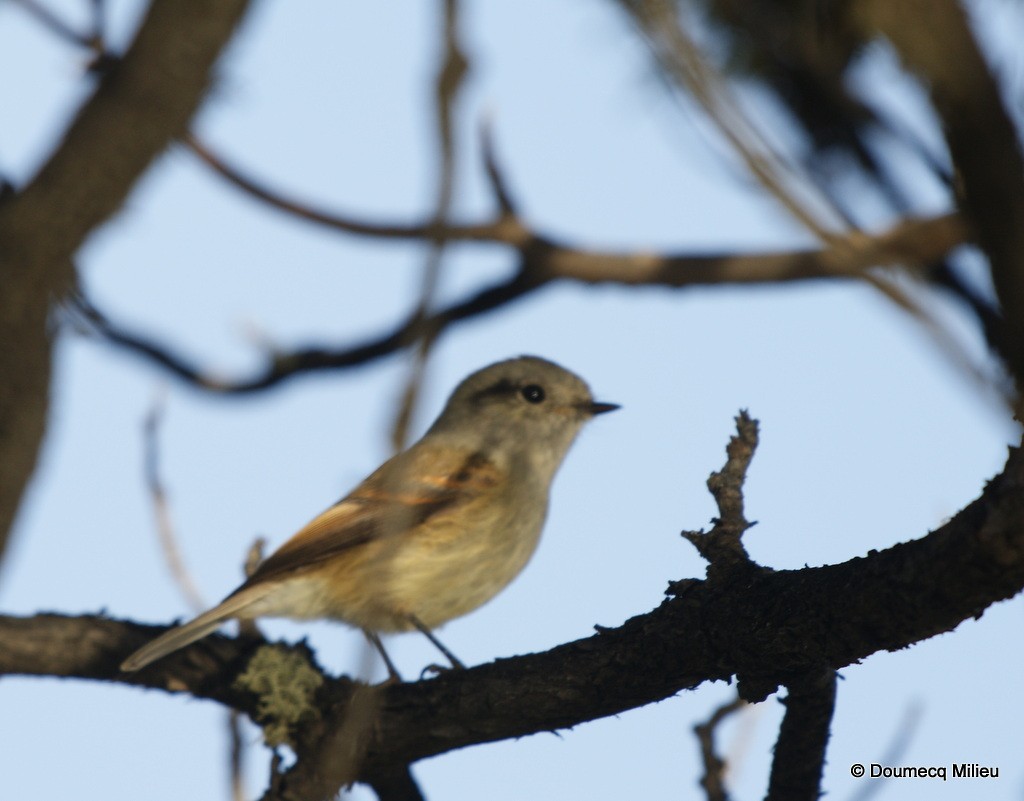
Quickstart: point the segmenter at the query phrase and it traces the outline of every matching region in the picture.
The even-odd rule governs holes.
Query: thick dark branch
[[[379,801],[424,801],[424,797],[407,765],[368,778],[367,782],[378,796]]]
[[[784,702],[786,710],[775,749],[766,801],[817,801],[821,793],[820,788],[836,695],[836,674],[832,669],[827,669],[799,677],[787,683],[788,695]]]
[[[5,280],[0,305],[0,373],[4,378],[0,393],[0,555],[24,488],[32,472],[44,428],[51,368],[47,319],[53,299],[61,297],[74,283],[72,258],[87,236],[119,209],[138,178],[174,137],[181,135],[206,92],[214,62],[236,28],[249,4],[243,0],[162,0],[152,5],[131,47],[120,61],[107,66],[96,90],[69,127],[56,151],[32,181],[21,191],[0,201],[0,272]]]
[[[690,581],[654,610],[594,636],[539,653],[507,659],[434,679],[384,688],[360,773],[338,778],[355,781],[456,748],[570,726],[660,700],[708,680],[734,677],[760,694],[745,693],[753,701],[801,675],[845,667],[880,651],[899,649],[951,629],[1024,589],[1024,454],[1014,448],[1003,473],[990,482],[981,497],[931,535],[837,565],[791,571],[752,571],[733,581]],[[0,674],[77,676],[182,691],[217,700],[260,719],[253,696],[233,685],[260,642],[213,636],[139,672],[119,675],[117,666],[124,656],[164,629],[94,617],[72,618],[44,615],[28,618],[0,617]],[[316,694],[315,718],[303,725],[294,745],[301,759],[280,783],[296,795],[315,778],[303,773],[303,755],[321,744],[332,723],[345,718],[354,685],[346,679],[327,679]]]

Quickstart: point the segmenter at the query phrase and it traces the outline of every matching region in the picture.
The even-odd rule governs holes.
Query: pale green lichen
[[[259,649],[249,662],[245,671],[236,678],[235,686],[258,697],[258,715],[263,724],[263,735],[268,746],[291,745],[290,731],[302,721],[319,718],[319,711],[313,704],[316,691],[323,684],[323,678],[301,654],[280,645],[269,645]]]

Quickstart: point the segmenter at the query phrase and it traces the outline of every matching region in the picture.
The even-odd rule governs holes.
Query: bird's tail
[[[230,596],[217,606],[201,614],[191,621],[168,631],[145,645],[129,656],[120,666],[121,670],[127,672],[135,671],[212,633],[226,620],[239,616],[246,617],[243,613],[249,607],[264,598],[274,587],[265,585],[256,585]]]

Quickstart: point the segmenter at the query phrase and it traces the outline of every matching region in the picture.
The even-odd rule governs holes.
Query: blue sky
[[[586,429],[559,475],[541,548],[523,575],[490,605],[444,628],[443,639],[468,665],[553,646],[653,608],[671,579],[703,575],[703,564],[677,532],[707,525],[715,510],[703,482],[721,463],[736,410],[746,408],[762,423],[762,440],[747,485],[748,516],[760,522],[744,540],[755,560],[778,569],[839,562],[925,534],[970,501],[1000,468],[1016,429],[944,360],[920,327],[866,285],[810,285],[681,291],[559,285],[447,334],[433,355],[415,427],[422,433],[458,379],[489,362],[524,352],[546,356],[585,376],[598,396],[624,406]],[[142,420],[158,395],[166,398],[162,469],[184,558],[201,591],[213,603],[238,584],[244,552],[257,535],[276,545],[351,487],[388,454],[388,428],[409,361],[401,355],[349,372],[298,379],[269,393],[231,400],[198,393],[136,359],[64,333],[60,338],[48,441],[0,583],[0,605],[7,613],[90,612],[164,623],[189,613],[161,557],[142,477]],[[468,6],[463,35],[473,65],[460,117],[457,212],[470,218],[490,213],[474,132],[489,115],[500,156],[527,220],[545,231],[593,248],[754,250],[808,247],[810,237],[746,180],[693,110],[668,99],[651,73],[645,53],[610,4],[517,2]],[[425,249],[351,238],[280,216],[225,185],[182,148],[173,148],[142,180],[119,216],[91,238],[79,256],[82,281],[105,312],[164,339],[219,373],[242,377],[259,364],[260,345],[345,344],[388,329],[415,303]],[[194,127],[202,137],[272,185],[325,206],[383,218],[417,219],[428,212],[436,179],[429,125],[438,22],[433,4],[260,4],[219,67],[220,77]],[[996,605],[954,633],[843,670],[823,789],[841,799],[866,786],[849,777],[850,763],[879,761],[910,707],[921,711],[902,765],[974,761],[1002,768],[995,786],[960,781],[910,787],[938,799],[1018,797],[1024,788],[1019,729],[1024,696],[1016,679],[1024,669],[1020,600]],[[9,678],[0,683],[0,768],[12,798],[217,799],[227,797],[225,713],[211,704],[128,688]],[[698,750],[691,729],[734,691],[720,683],[568,732],[467,749],[419,764],[414,770],[429,798],[674,798],[698,792]],[[83,56],[51,38],[9,3],[0,6],[0,66],[19,80],[0,84],[0,170],[18,182],[30,177],[88,84],[80,76]],[[782,707],[773,698],[723,728],[723,751],[736,755],[735,797],[762,796]],[[337,672],[360,670],[366,653],[360,636],[334,624],[295,625],[274,621],[264,631],[293,640],[307,635],[323,664]],[[511,254],[495,248],[457,247],[445,258],[442,297],[453,299],[510,271]],[[410,676],[435,657],[421,637],[393,638],[394,658]],[[250,728],[250,795],[264,787],[268,758]],[[138,6],[113,2],[114,29],[124,42]],[[913,111],[918,101],[890,78],[887,99]],[[925,187],[923,212],[941,210],[941,199]],[[908,788],[889,782],[876,797],[903,797]],[[51,4],[80,20],[77,2]],[[942,309],[942,318],[963,329],[954,309]],[[864,69],[885,75],[886,55]]]

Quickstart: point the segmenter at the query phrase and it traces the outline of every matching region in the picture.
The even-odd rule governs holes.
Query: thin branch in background
[[[263,560],[266,543],[266,539],[262,537],[257,537],[247,551],[243,565],[244,577],[247,579],[253,575]],[[240,619],[238,623],[240,635],[256,638],[262,637],[256,619]]]
[[[132,352],[165,369],[196,388],[227,395],[259,392],[302,374],[349,368],[386,357],[411,345],[424,328],[440,333],[457,323],[513,303],[556,280],[571,280],[586,284],[616,283],[626,286],[660,286],[674,288],[744,284],[776,284],[796,281],[849,279],[859,277],[872,266],[894,262],[928,265],[967,240],[969,233],[958,214],[947,214],[929,218],[903,220],[888,230],[869,236],[857,232],[848,241],[820,249],[759,253],[663,254],[638,252],[614,253],[584,250],[543,240],[525,229],[514,219],[510,225],[497,225],[500,235],[520,251],[521,262],[516,273],[431,314],[425,322],[409,318],[387,333],[352,346],[335,348],[313,347],[282,353],[268,351],[265,366],[246,378],[232,380],[200,366],[158,341],[113,322],[84,295],[71,296],[65,306],[70,321],[80,332]]]
[[[229,746],[229,779],[232,801],[247,801],[249,796],[246,790],[244,776],[247,750],[243,735],[243,716],[236,710],[230,710],[227,719]],[[265,538],[257,537],[248,550],[243,565],[244,576],[248,578],[252,576],[264,558]],[[238,620],[239,635],[255,637],[259,636],[259,629],[255,620]]]
[[[491,189],[502,217],[518,217],[517,206],[514,200],[496,153],[491,120],[485,116],[479,127],[479,135],[485,170]]]
[[[246,751],[242,733],[243,715],[233,710],[228,713],[230,791],[232,801],[247,801],[248,797],[244,780],[245,761]]]
[[[790,213],[823,242],[830,242],[835,224],[827,223],[796,195],[813,196],[817,206],[828,210],[838,223],[844,222],[844,217],[810,179],[799,173],[793,165],[785,164],[780,154],[770,146],[761,128],[752,122],[732,93],[727,83],[709,63],[699,47],[679,22],[680,5],[666,0],[634,0],[621,3],[645,39],[662,70],[695,99],[750,172]]]
[[[167,566],[176,585],[189,606],[197,613],[206,609],[207,605],[186,567],[181,554],[175,529],[172,523],[167,495],[160,474],[159,430],[164,416],[166,393],[161,392],[155,400],[144,422],[144,468],[146,484],[151,498],[159,541]]]
[[[415,341],[416,328],[411,321],[403,322],[390,332],[351,347],[331,350],[320,347],[312,347],[281,354],[269,353],[267,365],[250,378],[232,381],[191,363],[187,358],[142,334],[131,332],[113,322],[83,296],[70,299],[67,309],[81,332],[99,338],[137,354],[175,374],[187,383],[204,390],[227,394],[244,394],[265,390],[297,375],[327,370],[343,369],[365,364],[395,353]],[[513,302],[547,283],[520,273],[478,291],[467,298],[431,315],[426,324],[441,327],[472,318]]]
[[[309,203],[289,198],[282,193],[271,189],[256,179],[246,175],[239,169],[230,164],[190,132],[184,136],[182,142],[195,155],[211,169],[243,192],[278,210],[303,220],[353,234],[369,236],[382,239],[417,240],[429,238],[439,233],[431,230],[429,223],[411,224],[376,223],[347,216],[341,213],[316,209]],[[458,232],[445,232],[445,239],[470,238],[461,236]]]
[[[86,34],[82,34],[37,0],[13,0],[14,3],[22,8],[51,32],[66,42],[89,51],[91,58],[86,68],[87,73],[100,73],[118,58],[106,48],[106,28],[107,20],[105,0],[89,0],[91,15],[90,31]]]
[[[253,542],[247,552],[243,567],[245,578],[250,578],[256,571],[264,559],[264,553],[266,545],[266,539],[262,537],[257,537]]]
[[[52,33],[69,43],[88,49],[93,50],[96,40],[94,36],[81,34],[50,9],[37,0],[13,0],[13,4],[20,7]]]
[[[161,547],[167,564],[178,588],[194,612],[198,613],[209,608],[184,565],[174,528],[170,518],[168,499],[159,472],[160,456],[158,441],[159,429],[162,423],[165,409],[166,393],[161,393],[154,402],[144,424],[145,440],[145,466],[146,480],[155,514]],[[229,772],[232,801],[244,801],[247,797],[244,780],[245,745],[242,737],[240,712],[229,710],[226,721],[229,743]],[[260,537],[248,551],[245,563],[245,573],[247,577],[253,573],[261,560],[264,540]],[[254,621],[239,621],[240,633],[259,634]]]
[[[882,755],[875,761],[883,765],[896,765],[900,764],[911,743],[923,716],[923,705],[918,701],[911,701],[904,710],[900,720],[894,731],[892,739]],[[879,793],[889,782],[885,778],[875,781],[860,782],[857,790],[849,797],[848,801],[868,801]]]
[[[917,321],[934,346],[954,370],[967,378],[970,384],[985,401],[999,406],[1002,412],[1011,411],[1016,403],[1013,384],[1002,385],[982,370],[964,346],[927,306],[919,302],[899,285],[895,279],[881,272],[867,272],[863,278],[895,305]]]
[[[443,0],[443,35],[441,64],[436,77],[436,97],[435,116],[440,170],[432,227],[438,231],[446,227],[451,208],[455,184],[455,153],[456,108],[459,94],[469,70],[469,63],[458,37],[459,23],[459,6],[457,0]],[[430,352],[441,332],[438,327],[429,325],[429,316],[439,286],[446,240],[440,237],[432,239],[424,268],[419,302],[412,316],[412,325],[419,330],[416,336],[418,341],[392,429],[392,448],[396,453],[407,446],[412,418],[419,398]]]
[[[709,63],[701,50],[680,21],[681,6],[665,0],[638,0],[621,3],[647,41],[665,76],[680,84],[699,103],[725,139],[763,186],[798,220],[819,238],[838,247],[856,247],[857,230],[840,237],[813,215],[809,207],[799,201],[789,186],[815,191],[821,204],[826,204],[833,216],[848,227],[852,227],[852,221],[830,198],[829,194],[808,177],[800,174],[769,146],[761,128],[749,119],[730,91],[728,83]],[[954,334],[920,304],[913,301],[892,282],[874,279],[869,273],[860,276],[920,323],[942,356],[957,370],[963,372],[986,400],[998,397],[1001,405],[1013,407],[1016,401],[1012,388],[999,387],[976,366]],[[994,329],[982,315],[977,320],[987,334]]]
[[[108,22],[107,5],[107,0],[89,0],[89,4],[91,12],[91,26],[90,37],[92,41],[102,45],[107,39],[106,34]]]
[[[397,406],[397,412],[391,428],[391,447],[394,454],[403,450],[409,445],[409,436],[413,415],[421,393],[429,354],[440,332],[436,330],[432,331],[421,324],[422,329]],[[433,249],[425,271],[421,299],[432,296],[440,262],[440,252]],[[422,301],[419,310],[425,311]]]
[[[738,697],[733,700],[718,707],[707,721],[697,724],[692,728],[699,742],[704,770],[700,783],[704,790],[708,801],[725,801],[729,798],[724,781],[726,771],[728,767],[727,763],[717,755],[715,747],[715,731],[724,720],[735,712],[747,706],[747,702]]]

